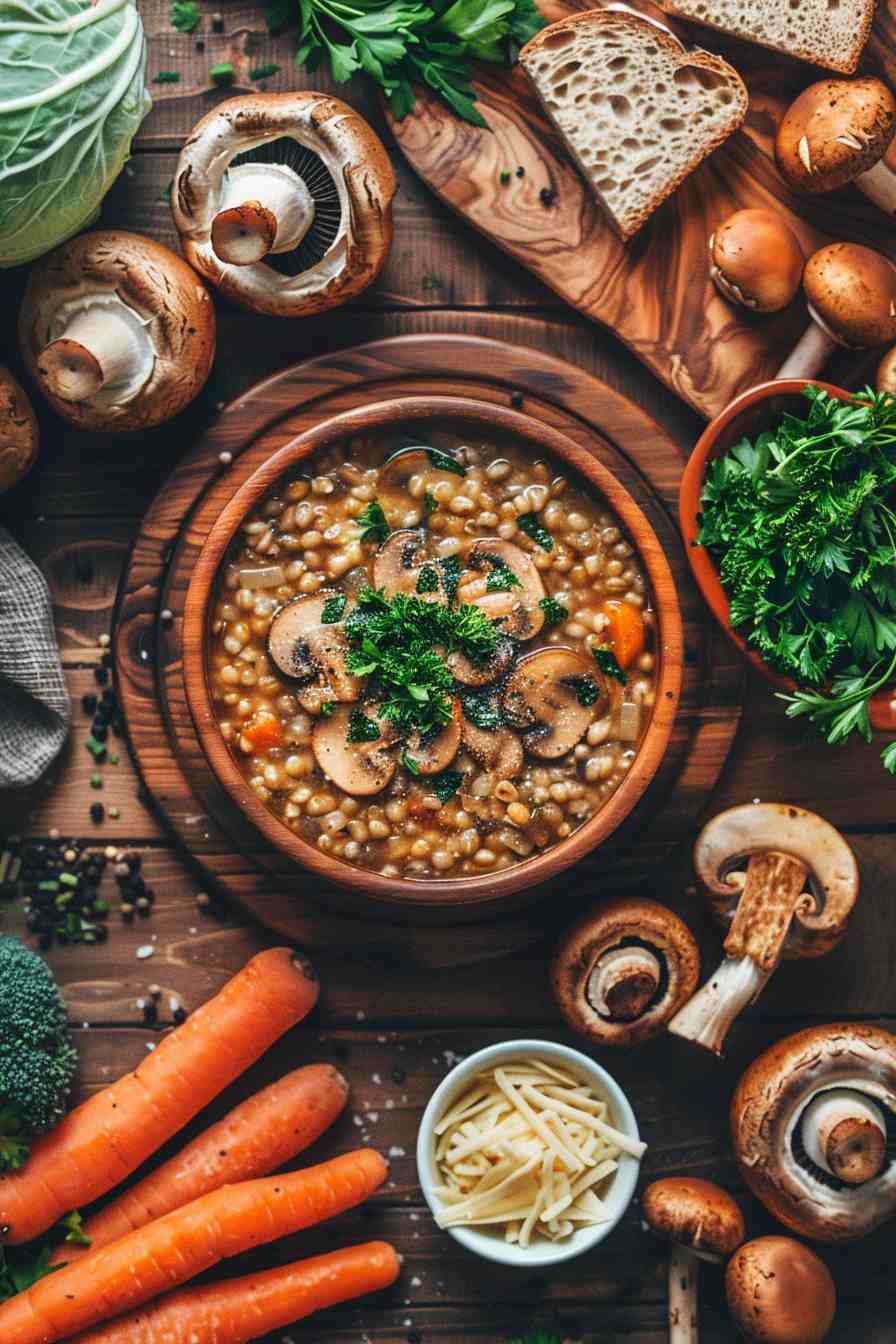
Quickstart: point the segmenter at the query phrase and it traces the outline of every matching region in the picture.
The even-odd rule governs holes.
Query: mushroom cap
[[[746,1243],[735,1252],[726,1269],[725,1280],[728,1305],[735,1322],[747,1338],[771,1344],[821,1344],[830,1329],[836,1309],[836,1289],[830,1271],[815,1253],[801,1243],[785,1236],[766,1236]]]
[[[318,764],[325,776],[351,796],[368,797],[380,792],[390,781],[397,767],[396,753],[392,750],[397,740],[397,735],[390,724],[372,714],[380,730],[380,737],[372,741],[350,742],[348,738],[349,720],[352,710],[351,705],[339,705],[331,715],[316,722],[312,734],[312,750]]]
[[[300,683],[296,693],[304,709],[317,714],[323,701],[351,702],[359,699],[362,682],[347,671],[344,658],[349,648],[344,625],[340,623],[322,623],[321,617],[327,601],[336,595],[333,590],[324,590],[316,594],[292,598],[275,612],[269,628],[267,643],[268,656],[281,674]]]
[[[872,76],[848,80],[825,79],[811,85],[800,94],[786,111],[779,126],[775,143],[775,155],[781,173],[792,187],[807,193],[824,193],[842,187],[872,167],[884,154],[896,131],[896,97],[882,81]]]
[[[0,493],[12,487],[24,477],[36,460],[39,443],[38,425],[30,399],[10,370],[0,364]]]
[[[648,1186],[641,1196],[642,1215],[647,1226],[655,1235],[691,1250],[702,1258],[713,1261],[727,1259],[743,1241],[746,1233],[743,1215],[736,1201],[723,1189],[713,1182],[691,1177],[662,1178]]]
[[[835,243],[816,251],[807,261],[803,276],[803,285],[812,316],[838,343],[857,348],[865,348],[896,340],[896,266],[880,253],[856,243]]]
[[[415,733],[407,740],[406,755],[415,762],[419,774],[424,775],[436,774],[448,767],[456,755],[460,746],[462,717],[460,702],[457,698],[453,698],[451,704],[451,718],[440,728],[431,730],[422,734]]]
[[[392,237],[392,200],[396,187],[392,165],[380,140],[364,119],[343,101],[317,92],[257,93],[227,100],[201,119],[182,148],[172,188],[171,205],[184,254],[192,266],[235,302],[248,309],[273,316],[304,316],[328,310],[358,295],[377,277],[388,255]],[[212,247],[211,228],[220,203],[223,178],[233,157],[281,137],[289,137],[318,155],[334,180],[342,217],[337,237],[321,260],[293,277],[282,275],[262,261],[240,267],[219,260]]]
[[[804,263],[803,253],[797,237],[781,215],[764,209],[743,209],[729,216],[715,231],[710,240],[711,275],[716,285],[725,296],[753,311],[763,313],[779,311],[791,302],[799,289]]]
[[[896,1163],[889,1163],[878,1177],[859,1186],[847,1186],[826,1174],[823,1181],[807,1160],[797,1160],[793,1147],[804,1110],[819,1093],[840,1086],[864,1093],[878,1104],[886,1117],[896,1111],[896,1036],[864,1023],[844,1023],[805,1029],[778,1042],[753,1062],[740,1079],[731,1102],[730,1121],[735,1155],[744,1182],[778,1221],[797,1233],[813,1240],[829,1242],[852,1240],[865,1235],[896,1214]]]
[[[407,528],[393,532],[379,547],[373,556],[371,564],[371,581],[374,588],[382,590],[388,598],[401,594],[418,597],[424,601],[445,604],[445,595],[441,582],[434,591],[419,593],[417,587],[421,572],[424,566],[431,563],[430,552],[430,534],[421,528]]]
[[[464,745],[481,765],[489,771],[496,782],[515,778],[521,773],[524,763],[523,747],[517,734],[507,727],[490,730],[483,729],[473,724],[464,716],[462,720],[462,739]]]
[[[547,759],[554,759],[569,752],[586,732],[591,722],[607,704],[608,697],[605,680],[594,663],[586,661],[582,654],[562,645],[537,650],[519,659],[506,681],[502,698],[503,710],[508,723],[525,731],[524,742],[534,755]],[[596,701],[588,706],[581,701],[575,684],[586,678],[593,682],[599,691]]]
[[[695,993],[700,971],[699,951],[691,932],[680,918],[661,904],[644,898],[624,897],[596,905],[566,931],[555,950],[550,973],[552,991],[563,1016],[572,1029],[602,1044],[627,1046],[640,1044],[658,1034],[674,1014]],[[588,996],[589,979],[598,961],[608,951],[627,942],[633,946],[646,944],[665,968],[659,991],[635,1021],[615,1021],[598,1013]]]
[[[57,414],[81,428],[121,432],[144,429],[166,421],[183,409],[200,391],[209,375],[215,350],[216,315],[208,290],[192,269],[176,254],[149,238],[118,230],[98,230],[78,235],[35,263],[32,269],[19,315],[18,332],[20,346],[29,373],[44,390],[45,396]],[[64,401],[44,387],[37,363],[43,349],[62,333],[56,329],[61,305],[76,304],[94,294],[104,297],[116,296],[144,322],[156,355],[151,373],[137,395],[121,404],[103,395],[81,401]]]
[[[876,387],[878,391],[891,393],[889,394],[896,396],[896,346],[893,346],[882,358],[878,366],[876,374]]]
[[[784,947],[784,958],[818,957],[828,952],[845,934],[849,916],[858,896],[859,874],[854,854],[843,837],[830,823],[813,813],[792,805],[753,803],[730,808],[708,821],[697,837],[693,853],[695,873],[717,921],[726,926],[732,919],[742,892],[742,883],[732,879],[738,863],[752,855],[770,852],[783,853],[801,861],[809,874],[806,897],[796,908]]]
[[[495,537],[483,537],[472,544],[466,558],[467,569],[461,577],[458,589],[458,600],[477,606],[491,619],[501,620],[500,630],[524,643],[536,636],[544,625],[545,615],[540,605],[546,594],[540,574],[529,555],[511,542]],[[517,581],[517,585],[507,590],[481,592],[494,570],[508,570]]]

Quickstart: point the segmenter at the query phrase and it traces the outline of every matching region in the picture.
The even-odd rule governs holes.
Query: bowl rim
[[[626,1094],[613,1076],[598,1062],[577,1049],[558,1042],[529,1038],[493,1044],[476,1051],[451,1069],[432,1094],[421,1119],[416,1144],[416,1162],[419,1182],[428,1208],[435,1219],[438,1203],[434,1195],[434,1129],[449,1104],[473,1075],[491,1063],[533,1055],[568,1064],[577,1071],[594,1079],[607,1094],[613,1113],[613,1123],[629,1137],[637,1140],[641,1138],[636,1116]],[[629,1208],[636,1190],[642,1159],[623,1152],[604,1199],[613,1203],[613,1213],[605,1222],[574,1232],[566,1242],[540,1244],[535,1248],[520,1248],[474,1228],[448,1228],[443,1230],[467,1249],[490,1261],[512,1267],[530,1270],[563,1263],[591,1250],[611,1235]]]
[[[398,907],[475,908],[548,880],[591,851],[621,824],[647,789],[666,750],[679,704],[683,657],[683,624],[674,578],[660,542],[646,514],[617,478],[588,450],[558,430],[522,412],[466,397],[418,396],[385,399],[330,416],[288,441],[256,468],[225,504],[203,543],[185,597],[183,620],[183,670],[187,701],[204,754],[217,780],[265,839],[294,862],[336,884]],[[628,534],[648,577],[657,617],[657,672],[655,704],[647,730],[629,773],[601,809],[572,834],[539,853],[496,874],[422,880],[386,877],[326,854],[291,830],[250,790],[215,720],[208,675],[208,613],[219,567],[244,517],[286,471],[314,452],[353,433],[378,431],[403,420],[460,422],[515,436],[573,467],[595,491],[604,496]]]
[[[751,387],[734,398],[709,424],[700,435],[685,466],[679,489],[679,520],[686,555],[694,577],[703,597],[724,633],[747,661],[778,689],[792,693],[798,688],[792,679],[775,671],[765,661],[730,624],[730,602],[719,576],[717,564],[706,548],[698,545],[700,498],[709,462],[722,455],[719,442],[722,435],[743,412],[775,397],[799,396],[807,385],[820,388],[841,401],[852,401],[853,394],[833,384],[812,378],[769,380]]]

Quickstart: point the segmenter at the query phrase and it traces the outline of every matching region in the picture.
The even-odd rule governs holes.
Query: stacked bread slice
[[[666,197],[741,124],[747,111],[748,93],[738,73],[721,57],[697,50],[690,51],[665,27],[630,10],[589,10],[545,28],[523,48],[519,58],[547,113],[557,127],[617,233],[627,241]]]
[[[721,0],[657,0],[662,9],[671,14],[703,24],[727,34],[785,53],[795,58],[848,74],[854,72],[868,36],[874,12],[874,0]]]

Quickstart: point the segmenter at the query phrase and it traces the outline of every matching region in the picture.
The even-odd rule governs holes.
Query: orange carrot
[[[646,633],[643,619],[639,611],[631,603],[615,599],[610,599],[601,604],[600,611],[607,619],[606,635],[620,666],[625,670],[643,652],[646,640]]]
[[[35,1143],[25,1169],[0,1176],[0,1227],[7,1242],[16,1245],[36,1237],[73,1209],[87,1205],[116,1186],[256,1060],[285,1031],[306,1016],[316,1002],[319,987],[311,965],[285,948],[268,950],[253,958],[220,992],[159,1043],[135,1070],[77,1107],[53,1131]]]
[[[61,1244],[52,1257],[50,1264],[73,1263],[95,1250],[223,1185],[260,1177],[277,1170],[314,1142],[334,1121],[346,1103],[349,1085],[331,1065],[319,1064],[299,1068],[244,1102],[186,1146],[182,1151],[129,1189],[84,1223],[84,1232],[90,1240],[90,1247]]]
[[[227,1258],[306,1228],[362,1203],[385,1179],[387,1165],[377,1152],[365,1148],[308,1169],[222,1187],[94,1252],[75,1264],[64,1266],[0,1305],[0,1339],[6,1344],[51,1344],[127,1312],[175,1288]]]
[[[136,1311],[77,1337],[73,1344],[168,1344],[244,1344],[336,1304],[388,1287],[396,1280],[400,1267],[395,1249],[385,1242],[371,1242],[256,1274],[170,1294],[144,1310]]]
[[[262,750],[280,745],[282,738],[282,728],[279,720],[270,715],[266,715],[255,719],[243,726],[241,730],[243,736],[247,737],[254,748]]]

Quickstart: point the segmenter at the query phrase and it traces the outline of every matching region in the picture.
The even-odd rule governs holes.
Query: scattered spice
[[[516,177],[520,179],[525,176],[525,168],[521,165],[516,168]]]
[[[552,188],[542,188],[539,194],[539,198],[542,204],[545,208],[549,208],[554,202],[556,198],[556,190]]]

